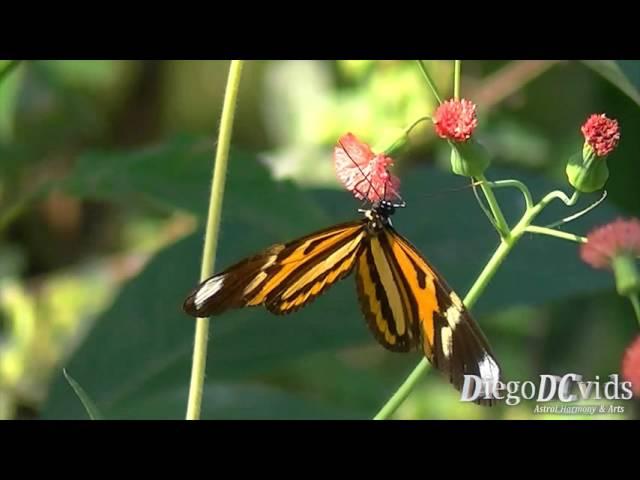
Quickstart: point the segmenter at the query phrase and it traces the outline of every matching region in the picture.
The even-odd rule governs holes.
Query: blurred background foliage
[[[229,62],[225,61],[0,61],[0,418],[88,418],[84,406],[63,374],[63,367],[89,397],[103,418],[183,418],[186,407],[194,324],[180,309],[184,297],[197,283],[214,148]],[[435,103],[413,61],[250,61],[245,67],[239,96],[217,261],[219,268],[256,250],[356,216],[358,205],[336,182],[330,153],[337,138],[348,130],[376,147],[385,147],[409,124],[434,110]],[[351,277],[296,315],[279,318],[259,309],[233,312],[213,320],[203,410],[203,418],[370,418],[417,363],[420,356],[387,353],[373,341],[360,314]],[[621,123],[622,141],[610,160],[609,196],[604,205],[568,228],[579,234],[621,215],[640,216],[639,174],[640,72],[639,62],[464,61],[462,94],[479,104],[480,135],[495,157],[489,178],[522,178],[538,197],[556,187],[568,189],[563,175],[566,158],[581,147],[580,125],[592,112],[605,112]],[[589,379],[619,372],[623,349],[638,332],[629,303],[615,295],[612,277],[581,264],[575,244],[530,235],[518,245],[474,309],[509,379],[526,380],[544,373],[580,373]],[[424,122],[412,132],[410,144],[395,161],[409,208],[399,213],[394,223],[429,257],[461,294],[465,293],[496,247],[497,238],[463,179],[448,173],[448,150]],[[533,415],[533,403],[489,409],[458,402],[458,394],[434,372],[428,373],[394,418],[579,418]],[[452,61],[425,62],[444,96],[451,96]],[[509,218],[516,218],[523,206],[517,192],[497,192]],[[567,215],[562,207],[546,210],[541,224]],[[632,418],[638,415],[636,402],[626,402],[626,413],[607,418]]]

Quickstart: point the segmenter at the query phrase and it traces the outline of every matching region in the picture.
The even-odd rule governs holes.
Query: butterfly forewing
[[[272,313],[279,314],[289,313],[302,307],[323,293],[339,280],[350,274],[362,250],[363,240],[366,234],[364,222],[348,224],[336,231],[332,231],[309,238],[299,244],[297,242],[284,249],[280,256],[283,260],[267,270],[269,280],[264,287],[264,292],[255,297],[252,303],[264,301],[266,306]]]
[[[186,299],[183,306],[184,311],[190,315],[198,317],[206,317],[220,314],[229,309],[247,306],[247,292],[251,291],[266,279],[265,269],[277,259],[278,253],[285,247],[281,245],[275,245],[265,250],[237,263],[202,282],[197,288],[192,291]]]
[[[184,310],[191,315],[203,317],[219,314],[230,308],[264,305],[273,313],[282,314],[299,309],[321,294],[336,282],[350,273],[361,249],[365,223],[360,221],[343,224],[319,231],[288,243],[275,245],[258,254],[236,264],[204,281],[189,295],[184,304]]]

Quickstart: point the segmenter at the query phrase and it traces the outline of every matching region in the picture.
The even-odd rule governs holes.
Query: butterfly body
[[[276,315],[291,313],[307,305],[338,281],[355,272],[358,300],[368,326],[376,340],[385,348],[394,352],[422,351],[432,364],[449,378],[450,382],[460,391],[466,374],[472,374],[493,382],[500,379],[500,369],[484,336],[458,296],[412,244],[392,227],[391,217],[399,206],[383,199],[364,211],[362,219],[333,226],[287,243],[274,245],[233,265],[201,283],[186,299],[183,306],[186,313],[195,317],[218,315],[229,309],[261,305]],[[477,403],[492,404],[491,400],[480,399]]]

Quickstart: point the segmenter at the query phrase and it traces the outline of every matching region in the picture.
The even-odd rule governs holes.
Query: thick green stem
[[[212,184],[201,269],[201,280],[208,278],[213,272],[220,220],[225,181],[235,109],[243,63],[238,59],[231,62],[222,111]],[[189,395],[186,418],[190,420],[198,420],[200,416],[202,397],[205,376],[209,323],[209,318],[197,318]]]

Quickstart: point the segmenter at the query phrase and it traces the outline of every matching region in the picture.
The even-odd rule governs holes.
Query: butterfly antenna
[[[345,153],[348,157],[358,169],[364,178],[369,184],[369,188],[366,199],[367,197],[368,199],[368,193],[369,193],[372,188],[374,192],[378,197],[378,198],[382,198],[375,188],[372,183],[362,169],[358,164],[351,156],[343,144],[341,140],[340,139],[338,143],[339,143]]]
[[[444,189],[433,192],[420,195],[420,198],[430,198],[449,193],[457,192],[469,189],[470,188],[475,188],[477,186],[481,185],[482,182],[476,181],[465,185],[461,187],[455,187],[447,189]]]
[[[368,175],[361,179],[363,180],[358,181],[354,187],[354,190],[361,194],[362,194],[358,188],[361,183],[368,179]],[[369,187],[363,199],[363,206],[367,203],[370,191],[371,191],[371,184],[369,181]]]
[[[393,195],[401,202],[398,204],[394,204],[394,207],[397,208],[402,208],[406,207],[406,203],[399,193],[398,192],[394,190]],[[385,188],[386,186],[386,181],[385,183]]]

